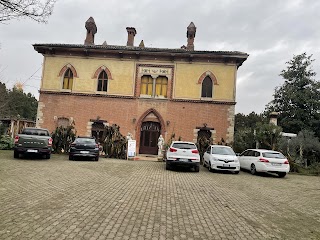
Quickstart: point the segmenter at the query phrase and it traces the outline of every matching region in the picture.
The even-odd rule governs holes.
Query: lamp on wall
[[[136,118],[133,118],[132,121],[134,124],[136,122]]]
[[[168,119],[166,122],[167,126],[169,126],[170,122]]]

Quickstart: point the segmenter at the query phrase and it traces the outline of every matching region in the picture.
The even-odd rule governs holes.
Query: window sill
[[[61,92],[72,92],[72,90],[70,89],[61,89]]]
[[[107,95],[107,92],[103,91],[97,91],[94,93],[102,95]]]
[[[162,96],[154,96],[156,97],[149,95],[140,95],[140,98],[143,99],[152,99],[163,100],[167,100],[169,99]]]
[[[200,100],[207,101],[213,101],[213,98],[205,97],[201,97]]]

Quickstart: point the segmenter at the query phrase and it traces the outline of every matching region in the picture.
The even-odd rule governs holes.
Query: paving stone
[[[0,239],[142,239],[320,239],[320,206],[318,202],[320,198],[320,178],[290,174],[282,179],[269,175],[253,176],[246,172],[242,172],[238,175],[223,173],[212,173],[202,167],[199,173],[181,170],[166,171],[164,162],[140,161],[131,161],[100,158],[99,162],[83,161],[69,161],[66,155],[53,155],[50,160],[36,159],[13,159],[13,151],[0,151]]]

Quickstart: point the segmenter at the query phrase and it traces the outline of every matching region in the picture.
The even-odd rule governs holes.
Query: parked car
[[[31,154],[35,155],[39,155],[45,157],[46,159],[50,159],[52,148],[52,138],[51,138],[48,129],[27,127],[23,129],[21,133],[16,136],[15,135],[14,144],[14,158],[19,158],[21,154],[22,155]]]
[[[240,154],[239,159],[241,168],[244,169],[250,170],[251,174],[255,174],[258,172],[263,172],[276,173],[280,177],[285,177],[288,172],[289,172],[290,168],[289,162],[285,156],[281,153],[276,151],[261,149],[248,149]]]
[[[95,138],[91,137],[77,137],[71,145],[70,147],[69,154],[69,160],[74,160],[77,158],[91,158],[98,162],[99,158],[99,145],[96,143]]]
[[[228,146],[216,145],[212,145],[210,146],[209,146],[204,154],[203,158],[204,160],[204,164],[203,162],[204,167],[208,167],[209,171],[216,170],[224,170],[231,171],[236,174],[238,174],[240,170],[240,164],[238,158],[232,148]]]
[[[196,146],[193,142],[177,141],[173,141],[168,149],[166,153],[166,169],[169,170],[176,166],[184,166],[188,167],[193,168],[195,172],[199,172],[200,166],[200,157],[199,152]]]

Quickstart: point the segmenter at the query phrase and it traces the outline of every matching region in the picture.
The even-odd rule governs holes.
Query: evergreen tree
[[[302,130],[310,130],[315,132],[318,137],[320,136],[320,129],[319,125],[320,115],[320,84],[314,78],[316,74],[312,69],[312,61],[313,63],[312,55],[309,56],[305,53],[292,57],[294,58],[287,63],[287,68],[283,70],[280,75],[285,80],[282,86],[275,88],[274,99],[267,105],[266,112],[276,111],[280,113],[278,120],[278,124],[282,127],[285,132],[297,133]]]
[[[36,120],[37,109],[38,103],[37,99],[30,93],[25,93],[21,90],[14,87],[11,91],[7,89],[5,84],[0,82],[0,118],[7,118],[20,116],[21,119]]]

